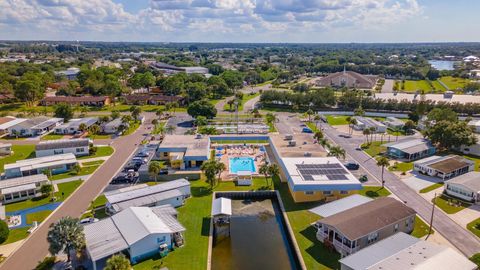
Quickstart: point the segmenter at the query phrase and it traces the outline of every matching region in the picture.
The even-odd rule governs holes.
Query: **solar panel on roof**
[[[348,180],[347,174],[349,173],[339,164],[334,163],[332,164],[298,164],[296,165],[299,172],[302,176],[305,181],[315,181],[315,177],[320,175],[325,176],[330,180]]]

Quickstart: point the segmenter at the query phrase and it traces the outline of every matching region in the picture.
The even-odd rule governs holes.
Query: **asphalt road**
[[[434,212],[433,225],[434,229],[448,240],[463,253],[468,257],[476,253],[480,252],[480,240],[470,232],[455,222],[446,214],[437,208]],[[399,198],[412,208],[425,220],[430,221],[432,208],[432,204],[419,195],[394,174],[385,169],[384,174],[385,186]],[[355,150],[359,143],[354,140],[338,136],[340,133],[326,124],[321,124],[325,135],[331,140],[342,147],[347,153],[353,159],[381,183],[381,167],[376,166],[376,160],[372,158],[362,151]]]
[[[0,269],[13,270],[33,269],[48,253],[48,245],[46,238],[50,224],[55,222],[64,216],[80,217],[84,211],[88,208],[90,203],[98,196],[137,148],[138,144],[144,139],[144,134],[147,133],[151,122],[151,115],[147,115],[145,123],[133,134],[116,139],[111,145],[115,148],[114,154],[92,175],[90,179],[82,184],[65,202],[60,205],[52,215],[40,225],[38,229],[28,237],[26,241],[11,255],[7,259],[0,267]]]

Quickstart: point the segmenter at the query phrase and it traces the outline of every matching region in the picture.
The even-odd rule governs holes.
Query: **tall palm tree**
[[[351,118],[348,120],[349,126],[349,130],[350,136],[353,132],[354,127],[357,123],[357,122],[356,118]]]
[[[314,117],[315,125],[317,131],[318,129],[318,124],[321,119],[320,115],[316,114]]]
[[[328,155],[331,156],[333,156],[337,158],[345,159],[346,155],[346,153],[344,149],[339,146],[333,146],[328,150],[330,150]]]
[[[176,127],[172,125],[168,125],[167,127],[166,125],[166,132],[170,134],[174,134],[173,133],[176,129]]]
[[[259,173],[264,175],[267,186],[269,185],[268,183],[269,167],[269,166],[266,162],[262,164],[259,169]]]
[[[385,167],[389,165],[389,160],[385,157],[381,157],[377,159],[377,166],[381,166],[382,170],[381,177],[382,184],[382,188],[384,188],[385,181],[384,180],[384,171]]]
[[[155,183],[156,181],[157,183],[157,179],[158,175],[160,172],[164,167],[164,166],[161,162],[157,161],[151,161],[149,165],[148,170],[149,173],[154,176]]]
[[[324,136],[323,132],[318,130],[319,131],[316,131],[314,135],[314,139],[318,141],[317,142],[324,138]]]
[[[369,136],[371,133],[370,129],[369,128],[365,128],[362,133],[363,133],[363,134],[366,138],[366,143],[369,144]]]
[[[315,112],[311,109],[308,109],[306,113],[307,113],[308,117],[308,122],[311,122],[311,117],[314,113]]]
[[[49,244],[49,251],[52,255],[56,255],[62,252],[67,254],[67,260],[70,261],[70,251],[74,250],[79,252],[85,245],[85,237],[84,233],[83,228],[79,223],[79,219],[70,217],[66,216],[68,217],[63,217],[55,223],[51,223],[47,236],[47,240]]]
[[[280,169],[278,165],[274,163],[270,165],[269,164],[268,172],[271,176],[272,178],[272,182],[274,178],[275,177],[279,177],[280,173]]]
[[[330,145],[327,139],[325,138],[321,138],[323,139],[318,140],[318,143],[324,148],[330,148]]]

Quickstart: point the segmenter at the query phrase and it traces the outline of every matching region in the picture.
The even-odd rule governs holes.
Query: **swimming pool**
[[[256,172],[255,163],[254,164],[254,159],[250,157],[235,157],[229,159],[229,163],[230,171],[231,174],[235,174],[239,171],[249,171],[253,173]]]

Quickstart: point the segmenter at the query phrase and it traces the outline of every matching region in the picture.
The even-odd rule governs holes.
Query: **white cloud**
[[[154,37],[162,36],[166,42],[168,38],[179,41],[184,37],[199,37],[198,33],[216,33],[211,35],[203,35],[202,40],[207,41],[210,36],[218,38],[244,35],[249,33],[263,37],[277,33],[301,33],[307,31],[314,31],[307,36],[340,28],[358,28],[364,29],[387,28],[391,25],[407,20],[422,13],[422,9],[416,0],[150,0],[149,6],[134,14],[125,11],[124,7],[113,0],[0,0],[0,38],[6,38],[2,25],[31,35],[35,33],[40,36],[30,38],[47,38],[51,31],[68,39],[71,32],[80,32],[94,34],[109,40],[107,33],[128,40],[132,34],[143,35],[144,40]]]

